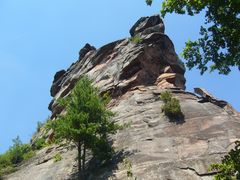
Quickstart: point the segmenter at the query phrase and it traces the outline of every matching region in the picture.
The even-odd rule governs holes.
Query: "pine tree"
[[[56,139],[65,139],[71,141],[75,143],[78,149],[78,158],[79,178],[84,177],[84,173],[86,168],[86,151],[87,149],[91,150],[93,156],[101,160],[105,160],[110,158],[112,154],[113,149],[108,142],[108,134],[114,134],[119,127],[111,121],[109,119],[114,115],[111,111],[107,110],[106,106],[109,101],[108,95],[103,97],[99,96],[99,90],[91,85],[92,82],[85,76],[81,78],[72,91],[67,97],[59,100],[60,105],[64,107],[66,112],[65,115],[59,116],[57,120],[50,122],[50,126],[54,131]]]

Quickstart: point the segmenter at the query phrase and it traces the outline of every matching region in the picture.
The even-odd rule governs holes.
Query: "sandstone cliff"
[[[62,70],[56,73],[50,93],[54,97],[48,108],[52,111],[51,119],[55,119],[57,114],[62,112],[56,101],[60,97],[66,97],[82,74],[88,74],[94,81],[94,85],[99,87],[102,93],[109,92],[113,98],[108,107],[118,114],[112,120],[120,124],[130,122],[131,126],[119,131],[112,139],[117,152],[111,164],[102,168],[96,165],[89,175],[89,179],[127,179],[127,170],[122,160],[127,158],[132,167],[133,176],[140,180],[154,179],[158,180],[177,179],[185,180],[211,179],[214,173],[208,171],[209,165],[220,160],[232,147],[234,141],[240,138],[240,115],[227,102],[218,100],[206,91],[200,88],[195,88],[196,94],[185,91],[184,67],[174,50],[174,45],[164,31],[164,25],[159,15],[139,19],[130,31],[132,37],[113,42],[97,49],[87,43],[79,52],[79,59],[66,70]],[[76,170],[76,148],[69,146],[55,146],[45,148],[38,152],[36,157],[21,166],[18,171],[6,177],[6,179],[32,180],[63,179],[74,179],[74,174]],[[178,119],[170,119],[163,115],[161,108],[163,103],[158,96],[167,89],[172,92],[175,97],[179,99],[184,118]],[[54,163],[53,157],[58,151],[62,154],[63,160]],[[50,139],[53,132],[47,132]]]

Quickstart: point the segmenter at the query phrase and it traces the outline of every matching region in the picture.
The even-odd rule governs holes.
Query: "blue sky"
[[[44,121],[50,114],[47,108],[51,99],[49,91],[55,72],[61,69],[65,69],[78,58],[78,51],[85,43],[89,43],[93,45],[97,48],[105,44],[118,39],[129,37],[129,28],[142,16],[148,16],[159,12],[161,1],[155,1],[152,7],[146,6],[143,0],[123,0],[119,1],[107,0],[95,1],[67,0],[25,0],[21,1],[15,0],[0,0],[0,80],[1,84],[0,93],[0,152],[4,152],[12,143],[12,139],[19,135],[24,142],[28,142],[36,128],[37,121]],[[235,69],[231,74],[227,76],[219,75],[215,73],[200,75],[198,70],[186,71],[187,86],[187,90],[192,91],[193,87],[202,87],[206,89],[217,97],[228,101],[238,110],[240,110],[239,75],[239,71]],[[190,39],[196,39],[198,36],[199,28],[204,19],[203,15],[192,17],[176,15],[167,15],[164,20],[166,28],[166,32],[172,40],[175,45],[176,52],[179,54],[184,46],[184,42]]]

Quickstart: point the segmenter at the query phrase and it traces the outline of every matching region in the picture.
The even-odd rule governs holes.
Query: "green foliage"
[[[236,141],[235,143],[236,145],[234,149],[233,149],[222,159],[221,163],[217,164],[212,164],[211,166],[211,170],[219,172],[213,177],[217,180],[229,180],[240,179],[240,141]]]
[[[27,144],[23,144],[20,139],[19,136],[17,138],[13,140],[13,146],[8,150],[10,155],[10,157],[12,164],[18,164],[24,160],[24,159],[23,155],[28,152],[30,151],[30,146]]]
[[[11,162],[10,155],[9,153],[4,153],[6,154],[0,155],[0,180],[3,175],[8,174],[9,170],[13,168],[13,166]]]
[[[109,121],[109,118],[114,115],[112,112],[106,109],[106,105],[109,101],[109,98],[106,94],[102,97],[99,96],[99,90],[91,85],[92,82],[87,78],[89,77],[83,76],[79,81],[74,88],[70,94],[70,95],[63,99],[59,100],[60,105],[64,107],[67,113],[63,116],[59,116],[57,120],[49,122],[48,126],[54,130],[55,138],[58,139],[65,139],[73,142],[78,146],[78,151],[79,171],[84,171],[85,167],[86,149],[92,150],[93,156],[101,160],[110,158],[113,151],[107,140],[108,134],[114,134],[119,127],[113,122]]]
[[[163,104],[162,109],[165,114],[166,115],[170,117],[178,117],[182,116],[182,114],[180,105],[179,100],[171,96],[173,95],[168,91],[166,91],[161,93],[160,98],[164,103],[164,106]]]
[[[130,180],[137,180],[137,178],[133,176],[135,175],[133,174],[132,169],[132,165],[131,161],[127,158],[126,157],[123,161],[123,164],[127,171],[127,179]]]
[[[44,125],[45,124],[39,121],[37,123],[37,132],[40,132],[41,129]]]
[[[146,4],[150,6],[152,5],[153,0],[145,0]]]
[[[219,1],[205,0],[204,1],[198,0],[180,0],[163,0],[161,14],[163,17],[168,13],[187,14],[191,16],[198,14],[203,11],[205,14],[205,25],[200,27],[200,38],[194,41],[190,41],[186,42],[186,46],[182,54],[187,61],[186,65],[190,70],[194,67],[198,68],[202,74],[208,70],[212,71],[217,70],[221,74],[227,74],[231,71],[231,67],[237,66],[240,70],[240,6],[240,0],[223,0]]]
[[[23,154],[23,160],[25,161],[35,156],[36,155],[35,151],[31,150],[28,152]]]
[[[40,138],[36,140],[34,145],[32,147],[28,144],[23,144],[18,135],[17,138],[13,139],[13,144],[4,154],[0,155],[0,180],[2,176],[13,172],[16,170],[16,166],[24,161],[25,161],[35,156],[35,150],[38,150],[46,146],[45,140],[44,138]],[[44,123],[38,122],[37,125],[37,131],[35,134],[39,132],[40,132],[41,128],[43,127]]]
[[[20,163],[34,156],[35,154],[31,149],[30,145],[26,144],[23,144],[20,139],[18,135],[16,139],[13,139],[13,144],[9,149],[9,150],[4,153],[5,154],[0,155],[0,180],[2,176],[12,172],[16,170],[16,168],[15,167]]]
[[[142,40],[140,36],[137,35],[132,37],[131,36],[130,41],[136,44],[141,43]]]
[[[16,171],[16,168],[12,166],[6,166],[5,168],[1,168],[0,166],[0,180],[2,180],[2,177],[5,175],[12,173]]]
[[[40,138],[36,140],[33,146],[33,147],[35,150],[39,150],[45,147],[46,147],[47,143],[46,145],[46,142],[44,138]]]
[[[60,153],[57,153],[54,157],[54,162],[57,162],[62,160],[62,157]]]

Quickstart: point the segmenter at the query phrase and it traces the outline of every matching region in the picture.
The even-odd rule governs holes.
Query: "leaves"
[[[145,0],[146,4],[150,6],[152,5],[153,0]]]
[[[171,93],[168,91],[166,91],[161,93],[160,98],[164,103],[164,105],[162,107],[163,112],[168,116],[171,117],[181,117],[182,115],[180,104],[179,100],[173,97]]]
[[[109,96],[105,93],[102,98],[99,95],[99,90],[91,85],[92,82],[85,76],[81,78],[72,91],[67,97],[59,100],[59,102],[66,112],[64,115],[60,115],[57,120],[51,122],[47,125],[54,130],[55,138],[58,139],[65,139],[73,142],[79,147],[87,148],[91,150],[94,156],[100,159],[109,158],[112,152],[112,148],[109,144],[107,138],[108,134],[114,134],[119,127],[109,120],[114,114],[106,108],[107,103],[110,101]],[[81,150],[79,153],[80,160],[85,161],[85,153],[81,154]],[[85,162],[83,162],[84,167]]]
[[[225,180],[240,179],[240,141],[236,141],[235,144],[235,148],[233,149],[223,158],[221,163],[217,164],[212,164],[211,166],[211,170],[214,171],[218,171],[218,173],[213,177],[217,180]]]
[[[16,169],[15,167],[19,164],[28,159],[34,156],[36,154],[32,150],[29,144],[23,144],[18,135],[17,138],[13,139],[13,144],[9,149],[9,150],[5,152],[6,153],[0,155],[0,178],[1,180],[1,176],[14,172]]]
[[[200,27],[200,38],[196,40],[190,41],[187,42],[182,54],[184,59],[188,62],[186,64],[189,69],[196,67],[200,70],[201,75],[208,70],[211,71],[217,70],[221,74],[228,74],[231,70],[232,67],[240,67],[240,0],[223,0],[219,1],[205,0],[204,1],[200,0],[180,0],[164,0],[162,4],[161,14],[163,18],[168,13],[187,14],[191,16],[198,14],[203,11],[205,14],[205,25]]]

